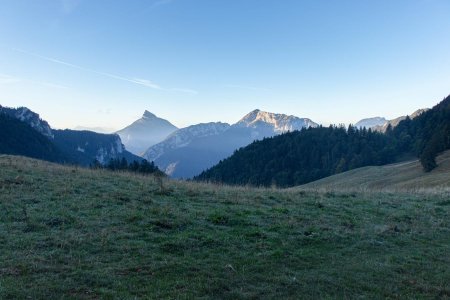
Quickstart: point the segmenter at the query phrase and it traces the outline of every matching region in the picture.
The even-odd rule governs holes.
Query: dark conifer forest
[[[450,95],[441,102],[431,109],[418,116],[412,120],[408,118],[400,123],[393,130],[388,130],[386,134],[395,140],[397,152],[412,152],[418,157],[425,171],[430,171],[436,167],[436,156],[440,153],[450,148]]]
[[[154,162],[149,162],[144,159],[139,161],[135,160],[129,164],[125,157],[120,158],[122,159],[117,158],[115,159],[111,158],[107,164],[103,165],[98,160],[94,160],[90,165],[90,169],[103,169],[111,171],[125,171],[142,174],[152,174],[162,176],[166,176],[163,172],[159,170],[157,166],[155,166]]]

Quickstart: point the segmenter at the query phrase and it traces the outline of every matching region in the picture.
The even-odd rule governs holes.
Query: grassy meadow
[[[424,193],[450,194],[450,151],[446,151],[437,157],[438,166],[430,172],[424,172],[422,166],[418,160],[414,160],[381,166],[372,166],[355,169],[319,180],[294,188],[295,189],[326,192],[327,191],[364,192],[372,192],[376,191],[409,193],[426,192]]]
[[[450,299],[450,194],[444,189],[439,192],[320,192],[295,189],[284,190],[221,186],[168,180],[154,177],[62,166],[21,157],[0,156],[0,299],[216,299],[381,298]]]

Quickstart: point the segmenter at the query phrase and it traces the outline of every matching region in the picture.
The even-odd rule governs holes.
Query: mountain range
[[[305,128],[315,128],[320,126],[311,120],[290,115],[272,113],[255,109],[233,124],[218,122],[202,123],[179,129],[168,121],[159,117],[146,110],[141,118],[115,134],[104,134],[83,130],[55,130],[36,113],[25,107],[11,108],[0,106],[1,125],[0,130],[0,153],[17,154],[53,161],[76,164],[87,166],[95,160],[104,165],[111,160],[124,158],[130,162],[144,159],[151,161],[168,175],[175,178],[191,178],[218,164],[252,142],[264,140],[285,133],[299,131]],[[331,164],[327,164],[329,174],[361,165],[365,162],[387,163],[384,158],[373,156],[375,152],[384,151],[381,147],[386,146],[386,156],[391,150],[388,138],[395,138],[395,149],[406,149],[421,154],[426,145],[419,149],[411,149],[412,138],[408,138],[410,133],[403,133],[402,137],[385,137],[371,136],[372,140],[380,139],[376,148],[364,148],[362,144],[354,148],[348,148],[349,153],[361,153],[354,157],[342,157],[344,161],[337,160],[334,156]],[[380,117],[364,119],[356,123],[356,128],[371,128],[377,132],[385,132],[389,125],[394,128],[423,116],[427,109],[421,109],[410,115],[390,120]],[[295,138],[295,146],[273,155],[284,157],[297,146],[302,147],[302,142]],[[349,139],[338,130],[334,133],[324,130],[321,139],[326,135],[340,135],[343,140]],[[311,170],[305,169],[308,174],[306,179],[297,179],[298,184],[325,174],[309,177]],[[433,154],[428,156],[429,166],[433,167],[432,158],[436,151],[427,151]],[[315,139],[322,134],[318,131],[311,135]],[[306,149],[302,149],[288,155],[294,156]],[[372,157],[365,157],[365,151],[370,151]],[[335,151],[336,146],[329,148],[324,151]],[[361,143],[367,143],[366,137],[362,136]],[[202,174],[201,178],[208,178],[209,173]],[[414,147],[423,143],[419,138]],[[141,155],[138,156],[128,151],[129,149]],[[331,158],[322,157],[326,161]],[[350,139],[348,143],[356,142]],[[302,133],[306,136],[310,133]],[[270,184],[266,180],[264,184]],[[270,148],[274,150],[273,144]]]
[[[141,156],[150,161],[154,161],[158,167],[172,177],[177,178],[191,178],[229,156],[236,150],[249,144],[254,141],[288,132],[310,127],[315,127],[319,125],[307,118],[300,118],[283,114],[270,113],[255,109],[234,124],[230,124],[219,122],[202,123],[178,129],[168,121],[157,117],[148,111],[138,120],[118,133],[127,149]],[[377,131],[384,132],[389,124],[394,127],[407,116],[403,116],[392,120],[381,117],[367,118],[358,122],[355,126],[359,128],[371,128]],[[413,118],[427,110],[419,110],[408,117]]]
[[[430,109],[419,109],[417,110],[411,114],[406,116],[402,116],[391,120],[387,120],[384,124],[375,126],[373,128],[374,130],[382,132],[386,132],[386,131],[389,126],[392,128],[396,127],[400,122],[404,120],[408,117],[411,119],[414,119],[419,116],[423,113],[429,110]]]
[[[283,114],[278,114],[261,111],[257,109],[246,115],[236,123],[231,125],[219,122],[198,124],[177,130],[169,136],[163,141],[151,147],[144,153],[143,157],[150,161],[154,161],[157,166],[171,176],[175,178],[191,178],[229,156],[236,150],[251,143],[251,142],[290,131],[300,130],[309,127],[316,127],[319,125],[307,118],[300,118]]]
[[[354,126],[358,128],[365,128],[369,129],[370,128],[377,131],[384,132],[387,130],[388,126],[391,126],[391,128],[396,127],[400,122],[400,121],[404,120],[408,117],[411,119],[413,119],[422,114],[422,113],[427,111],[429,109],[419,109],[409,115],[397,117],[397,118],[389,120],[383,117],[378,117],[366,118],[361,120],[357,122]]]

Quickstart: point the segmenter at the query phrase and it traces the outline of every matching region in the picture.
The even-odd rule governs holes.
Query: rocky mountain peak
[[[267,112],[256,109],[246,115],[239,121],[234,126],[241,127],[250,127],[254,128],[262,125],[265,126],[269,126],[273,127],[273,130],[278,133],[296,130],[306,127],[314,127],[319,126],[309,119],[303,118],[299,118],[295,116],[290,115]]]
[[[150,147],[160,142],[172,133],[178,128],[166,120],[158,117],[146,109],[141,118],[124,128],[116,132],[120,137],[127,150],[137,155],[141,155]]]
[[[54,137],[52,130],[48,123],[40,118],[39,114],[32,111],[26,107],[12,108],[0,106],[0,113],[6,114],[23,122],[27,124],[40,133],[48,138],[53,139]]]
[[[146,109],[142,117],[145,119],[149,119],[156,118],[156,115],[152,113],[147,110]]]
[[[366,118],[359,121],[355,124],[355,127],[360,128],[364,128],[362,127],[368,128],[372,128],[378,126],[382,126],[388,122],[384,117],[374,117],[370,118]]]

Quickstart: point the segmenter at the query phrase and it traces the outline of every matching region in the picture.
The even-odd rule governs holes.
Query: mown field
[[[322,193],[311,191],[240,188],[224,187],[102,171],[65,167],[29,159],[10,156],[0,156],[0,299],[106,299],[183,298],[223,299],[258,298],[276,299],[349,298],[450,298],[450,194],[443,190],[439,193],[339,192]]]

